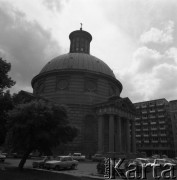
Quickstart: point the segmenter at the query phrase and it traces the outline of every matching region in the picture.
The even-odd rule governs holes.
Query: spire
[[[70,42],[70,53],[85,53],[90,54],[90,43],[92,39],[92,38],[91,34],[87,32],[82,30],[83,23],[79,23],[81,24],[80,30],[78,30],[71,32],[69,36]]]

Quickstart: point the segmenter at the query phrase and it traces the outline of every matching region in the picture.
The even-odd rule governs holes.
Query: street
[[[93,162],[92,161],[88,162],[79,162],[78,166],[76,170],[62,170],[58,172],[60,172],[70,174],[81,176],[84,175],[95,175],[97,174],[97,170],[96,168],[97,162]],[[8,167],[18,167],[18,165],[20,161],[20,159],[12,159],[7,158],[5,161],[5,168]],[[32,162],[36,160],[32,159],[28,159],[26,162],[24,167],[27,168],[32,168]]]

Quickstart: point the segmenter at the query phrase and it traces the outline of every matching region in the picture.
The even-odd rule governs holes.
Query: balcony
[[[156,118],[156,116],[149,116],[150,119],[152,119]]]
[[[137,143],[141,143],[141,141],[136,141]]]
[[[155,113],[155,110],[151,110],[148,112],[152,113]]]
[[[161,112],[165,111],[163,110],[165,109],[159,109],[156,111]]]
[[[135,120],[140,120],[140,117],[135,117]]]
[[[166,137],[168,135],[164,134],[160,134],[160,136]]]
[[[155,104],[158,106],[161,106],[165,104],[163,102],[159,102]]]
[[[157,134],[151,134],[152,137],[157,137]]]
[[[142,117],[143,120],[147,119],[147,117]]]
[[[153,140],[150,142],[154,143],[158,143],[158,141],[157,140]]]
[[[143,128],[143,131],[148,131],[148,128]]]
[[[149,137],[149,135],[147,134],[142,135],[145,137]]]
[[[159,124],[165,124],[165,121],[159,121]]]
[[[135,125],[142,125],[139,123],[135,123]]]
[[[142,111],[142,114],[147,114],[147,111]]]
[[[139,109],[141,107],[137,106],[136,105],[136,109]]]
[[[162,115],[158,115],[158,118],[164,118],[166,116]]]
[[[154,104],[149,104],[149,107],[154,107],[156,105]]]
[[[167,128],[165,127],[159,127],[160,130],[165,130]]]
[[[142,104],[141,106],[142,108],[146,108],[148,106],[146,104]]]
[[[151,127],[151,130],[157,130],[157,128],[153,127]]]
[[[136,131],[141,131],[141,129],[136,129]]]
[[[144,140],[144,143],[149,143],[149,140]]]
[[[155,122],[150,122],[150,124],[154,125],[158,123]]]
[[[141,137],[141,135],[137,134],[136,137]]]
[[[162,140],[159,142],[163,143],[167,143],[167,140]]]
[[[144,125],[148,125],[148,123],[146,122],[141,123]]]

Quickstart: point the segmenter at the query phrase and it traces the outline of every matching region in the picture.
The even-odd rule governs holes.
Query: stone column
[[[118,116],[117,119],[117,128],[116,126],[117,130],[116,143],[116,151],[120,153],[122,152],[122,136],[121,132],[122,134],[121,129],[121,117]]]
[[[126,119],[126,152],[129,153],[130,153],[130,132],[129,119]]]
[[[136,146],[135,133],[135,120],[134,119],[130,121],[132,121],[131,125],[132,124],[131,134],[132,148],[132,153],[136,153]]]
[[[104,137],[103,136],[103,127],[104,119],[102,115],[100,115],[98,119],[98,152],[101,153],[104,151],[103,144]]]
[[[114,132],[115,134],[114,129],[114,115],[109,115],[109,152],[114,152]]]

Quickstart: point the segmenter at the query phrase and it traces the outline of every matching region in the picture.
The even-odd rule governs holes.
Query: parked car
[[[53,160],[48,161],[44,163],[44,168],[49,169],[59,170],[64,169],[76,169],[77,165],[78,167],[78,161],[76,160],[72,160],[74,159],[70,156],[59,156]]]
[[[35,161],[32,162],[32,167],[35,168],[44,168],[44,164],[49,161],[53,159],[53,157],[51,156],[43,156],[45,157],[41,160]]]
[[[80,154],[82,153],[74,153],[72,156],[73,159],[79,161],[85,161],[85,157],[86,159],[85,155]]]
[[[3,162],[5,161],[6,157],[7,156],[1,153],[0,154],[0,161]]]
[[[104,160],[105,157],[101,154],[96,154],[91,157],[92,159],[92,161],[99,161]]]
[[[137,159],[133,159],[128,162],[128,164],[132,163],[130,164],[135,164],[136,168],[137,171],[140,172],[142,171],[142,167],[144,167],[144,165],[151,164],[155,163],[154,162],[154,161],[148,158],[135,158]],[[148,166],[146,169],[147,172],[151,171],[152,167],[151,169],[151,166]]]

